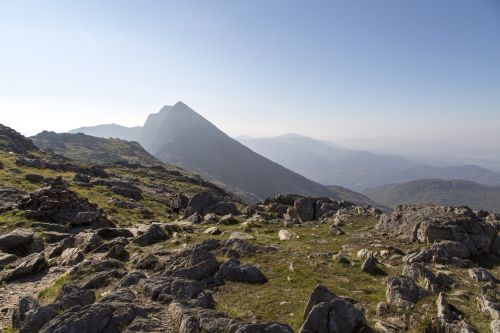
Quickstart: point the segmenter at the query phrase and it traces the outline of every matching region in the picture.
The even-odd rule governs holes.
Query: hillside
[[[482,209],[495,212],[500,212],[500,187],[487,186],[468,181],[458,180],[426,179],[400,184],[393,184],[377,188],[367,192],[367,195],[374,200],[390,207],[393,207],[399,204],[420,203],[430,203],[451,206],[469,206],[474,209],[478,210]]]
[[[168,332],[185,332],[186,324],[207,333],[232,332],[280,333],[307,332],[349,333],[378,331],[441,332],[445,328],[466,328],[470,331],[485,332],[495,324],[495,309],[498,305],[493,283],[500,272],[497,257],[500,253],[498,236],[490,231],[500,223],[497,215],[476,214],[467,208],[444,208],[432,206],[407,206],[390,213],[325,198],[279,195],[253,206],[245,206],[217,186],[177,171],[167,170],[162,166],[120,162],[96,165],[72,160],[50,151],[41,151],[32,142],[13,130],[0,125],[0,289],[9,291],[0,293],[0,330],[8,332]],[[169,205],[172,194],[183,192],[179,214],[174,213]],[[103,141],[91,139],[101,151]],[[442,306],[453,316],[442,317]],[[479,310],[485,303],[493,312]],[[78,140],[87,136],[70,135]],[[443,232],[433,234],[437,227]]]
[[[320,196],[343,199],[343,191],[336,191],[308,179],[254,152],[245,146],[228,136],[207,120],[183,103],[179,102],[173,106],[165,106],[158,113],[149,115],[138,138],[139,142],[153,155],[160,160],[173,164],[198,174],[212,182],[225,188],[248,202],[256,202],[279,193],[294,193],[310,196]],[[374,203],[370,201],[363,200],[356,203],[363,204]]]
[[[364,151],[350,150],[331,143],[293,134],[283,135],[284,136],[265,138],[255,138],[243,137],[238,140],[256,152],[308,178],[323,184],[334,184],[346,187],[353,190],[362,192],[382,185],[405,182],[426,178],[461,179],[473,181],[487,185],[495,185],[500,184],[500,173],[491,171],[474,165],[468,165],[448,167],[425,166],[395,155],[376,154]]]
[[[81,133],[74,134],[50,132],[44,131],[31,138],[36,146],[43,150],[51,150],[58,154],[63,155],[71,159],[82,162],[105,164],[123,161],[134,163],[140,163],[144,165],[159,165],[163,163],[157,159],[142,148],[140,144],[136,142],[131,142],[120,139],[109,139],[92,136]]]

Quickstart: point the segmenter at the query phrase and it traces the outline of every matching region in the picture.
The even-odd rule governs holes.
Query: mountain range
[[[423,179],[406,183],[386,185],[367,192],[368,196],[377,201],[390,207],[393,207],[399,204],[408,204],[417,203],[421,204],[430,203],[438,204],[446,206],[469,206],[477,211],[481,209],[496,212],[500,212],[500,186],[486,186],[474,182],[461,180]]]
[[[139,134],[136,127],[130,128],[113,125],[100,125],[95,128],[82,128],[70,131],[73,133],[82,133],[109,138],[115,135],[122,139],[137,137],[137,141],[151,154],[163,162],[167,162],[196,173],[209,180],[225,188],[247,202],[256,202],[279,193],[295,193],[308,196],[327,197],[338,199],[349,199],[359,204],[378,205],[365,196],[341,187],[326,187],[284,167],[258,154],[227,135],[207,120],[183,103],[179,102],[172,106],[165,106],[157,113],[149,115]]]
[[[372,153],[367,151],[349,149],[331,142],[318,140],[295,134],[288,134],[276,137],[263,138],[240,137],[235,140],[183,103],[179,102],[172,106],[165,106],[158,112],[148,116],[142,127],[126,127],[114,124],[80,128],[70,131],[106,138],[118,138],[137,142],[119,152],[102,142],[92,144],[111,149],[97,150],[100,154],[110,154],[117,158],[131,149],[146,148],[139,155],[149,159],[144,153],[154,158],[191,171],[235,194],[246,202],[256,202],[279,193],[296,193],[309,196],[322,196],[378,206],[392,206],[400,203],[421,201],[448,204],[457,203],[483,208],[496,208],[495,200],[500,197],[491,188],[500,184],[500,174],[475,165],[462,165],[443,167],[425,165],[397,155]],[[57,150],[60,145],[78,142],[82,145],[85,153],[85,142],[89,143],[93,139],[76,136],[70,138],[63,135],[49,144],[41,139],[48,138],[47,134],[34,137],[35,142],[45,148],[51,148],[76,160],[81,150],[76,148],[72,156],[72,147],[66,147],[66,153]],[[449,191],[450,187],[443,185],[450,180],[457,188],[458,180],[462,180],[459,192]],[[460,191],[466,192],[467,186],[475,196],[463,196]],[[424,186],[430,186],[430,190],[421,195]],[[401,194],[401,188],[394,184],[402,184],[406,194]],[[417,186],[412,182],[422,180],[421,185]],[[116,144],[123,147],[124,142],[118,140]]]
[[[326,141],[322,141],[294,134],[289,134],[281,136],[266,138],[254,138],[246,137],[238,138],[240,142],[256,152],[308,178],[323,184],[334,184],[346,187],[356,191],[364,192],[380,186],[395,183],[402,183],[420,179],[432,179],[436,178],[448,180],[459,179],[471,181],[486,185],[500,185],[500,173],[496,172],[474,165],[463,165],[444,167],[439,167],[421,164],[396,155],[376,154],[367,151],[351,150]]]

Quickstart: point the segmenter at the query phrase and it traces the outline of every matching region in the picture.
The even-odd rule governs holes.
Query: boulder
[[[349,333],[360,332],[368,328],[367,324],[361,304],[353,300],[339,297],[336,296],[323,286],[317,286],[310,298],[304,315],[305,320],[299,331],[301,333],[317,333],[321,332],[328,333]]]
[[[145,246],[150,245],[154,243],[160,242],[168,239],[168,236],[160,224],[154,223],[149,225],[142,230],[140,229],[141,235],[135,238],[133,242],[141,246]]]
[[[214,226],[215,227],[210,227],[205,230],[204,231],[205,234],[216,235],[220,235],[221,233],[221,232],[218,228]]]
[[[34,275],[47,268],[48,264],[43,255],[39,253],[34,253],[29,255],[14,262],[15,266],[13,269],[9,270],[3,274],[2,280],[8,281],[28,276]]]
[[[305,222],[313,220],[315,216],[314,202],[311,198],[307,197],[302,197],[295,200],[294,205],[295,210],[297,214],[297,215],[301,222]]]
[[[418,300],[431,294],[430,292],[420,287],[411,279],[404,277],[394,276],[396,277],[388,277],[386,284],[386,293],[387,301],[389,304],[404,308],[412,308]]]
[[[98,248],[103,244],[103,241],[101,237],[96,233],[92,231],[85,231],[77,234],[75,237],[76,246],[80,248],[86,253],[90,252],[97,249]]]
[[[362,263],[361,268],[362,271],[367,273],[371,275],[387,275],[383,270],[378,267],[378,261],[372,256],[370,256]]]
[[[236,204],[233,202],[218,202],[214,204],[213,213],[217,214],[218,215],[225,215],[229,214],[236,215],[240,214]]]
[[[26,229],[16,229],[4,235],[0,236],[0,251],[13,254],[20,255],[26,255],[35,252],[39,252],[44,250],[43,243],[42,241],[40,244],[40,240],[35,239],[33,231]]]
[[[60,264],[64,266],[73,266],[79,263],[84,260],[84,255],[82,251],[77,248],[68,248],[63,251],[60,257]]]
[[[231,225],[238,224],[239,222],[239,220],[231,214],[229,214],[222,216],[222,217],[217,224],[227,225]]]
[[[241,264],[236,258],[231,258],[225,262],[221,265],[217,274],[221,278],[228,281],[243,282],[253,284],[262,284],[267,282],[267,279],[261,271],[257,268],[251,265]]]
[[[58,256],[66,249],[71,248],[76,246],[76,238],[71,236],[64,239],[59,242],[48,252],[48,256],[49,258],[53,258]]]
[[[105,257],[110,258],[121,260],[126,260],[129,258],[129,254],[123,245],[119,244],[116,244],[110,248]]]
[[[288,230],[284,229],[283,229],[278,232],[278,236],[279,240],[284,241],[289,240],[293,238],[294,234]]]

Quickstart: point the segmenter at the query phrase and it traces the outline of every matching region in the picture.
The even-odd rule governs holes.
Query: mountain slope
[[[374,154],[369,152],[350,150],[337,146],[331,143],[317,140],[302,136],[289,134],[283,136],[267,138],[240,138],[239,141],[258,153],[288,168],[322,184],[336,184],[361,192],[380,186],[392,183],[401,183],[426,178],[461,179],[473,181],[487,185],[495,185],[500,184],[500,174],[474,165],[468,165],[449,167],[443,167],[425,166],[395,155]]]
[[[124,161],[146,165],[158,165],[163,163],[157,159],[142,148],[140,144],[136,142],[131,142],[119,139],[112,139],[100,138],[80,133],[75,134],[65,133],[58,133],[44,131],[31,138],[37,147],[43,150],[51,150],[56,153],[77,161],[91,163],[106,164]]]
[[[246,192],[252,195],[253,201],[281,193],[296,193],[311,196],[326,196],[336,198],[340,198],[338,194],[261,156],[228,136],[211,123],[184,104],[180,101],[164,114],[163,124],[159,128],[154,143],[150,145],[152,153],[161,160],[169,162],[198,173],[210,179],[227,185],[237,193]]]
[[[140,134],[143,128],[139,126],[133,127],[126,127],[121,125],[113,124],[104,124],[102,125],[92,126],[86,127],[82,127],[69,131],[69,133],[82,133],[93,136],[97,137],[110,138],[117,138],[128,141],[137,141]]]
[[[401,184],[392,184],[368,191],[367,195],[374,200],[388,206],[393,207],[399,204],[414,203],[432,203],[441,205],[458,206],[465,205],[477,210],[482,209],[496,212],[500,212],[500,186],[487,186],[469,181],[456,180],[428,179],[424,179]]]

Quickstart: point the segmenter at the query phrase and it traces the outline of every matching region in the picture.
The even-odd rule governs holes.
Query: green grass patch
[[[70,281],[69,275],[65,274],[59,278],[49,287],[39,292],[37,297],[39,301],[43,304],[48,304],[54,301],[56,297],[60,294],[61,291],[63,286]]]

